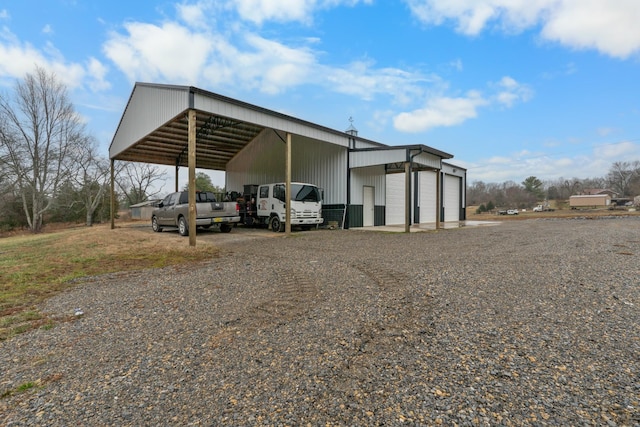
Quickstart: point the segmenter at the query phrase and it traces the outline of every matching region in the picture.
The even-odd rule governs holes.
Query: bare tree
[[[561,183],[559,187],[561,191],[561,195],[563,199],[569,199],[570,196],[579,194],[582,191],[583,187],[581,180],[577,178],[567,179],[561,179]]]
[[[116,183],[124,195],[129,206],[138,203],[145,201],[158,194],[162,191],[162,184],[158,189],[154,186],[161,183],[166,179],[166,174],[157,166],[143,163],[125,162],[118,169]]]
[[[80,145],[74,156],[78,166],[71,178],[76,188],[78,188],[81,199],[80,201],[86,214],[86,226],[92,226],[94,213],[100,204],[107,189],[110,175],[109,164],[108,160],[97,155],[95,141],[88,139],[85,144]]]
[[[607,180],[612,190],[616,191],[621,196],[630,196],[630,186],[633,181],[640,173],[640,161],[634,161],[632,162],[614,162],[611,167],[607,176]]]
[[[68,154],[77,146],[85,142],[84,128],[68,97],[66,88],[55,76],[38,67],[33,74],[27,74],[22,82],[16,82],[15,92],[12,97],[0,95],[0,113],[4,118],[0,124],[0,157],[14,179],[17,192],[22,200],[22,206],[30,229],[34,232],[40,231],[43,224],[43,215],[50,207],[59,184],[64,180],[75,165]]]

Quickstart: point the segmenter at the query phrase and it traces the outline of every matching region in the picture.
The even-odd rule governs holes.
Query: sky
[[[342,131],[352,123],[362,137],[390,145],[423,144],[454,155],[449,162],[467,169],[468,182],[520,182],[532,175],[544,180],[605,177],[613,162],[640,160],[640,0],[242,0],[160,1],[0,0],[0,91],[7,95],[36,65],[53,72],[67,87],[72,101],[105,157],[135,82],[161,83],[194,86]],[[224,186],[223,175],[211,174],[215,184]]]

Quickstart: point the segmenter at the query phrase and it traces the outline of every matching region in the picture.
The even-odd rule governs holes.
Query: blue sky
[[[37,65],[53,71],[68,86],[71,98],[107,158],[108,148],[135,81],[191,85],[344,131],[351,116],[360,136],[390,145],[424,144],[455,155],[452,162],[468,169],[468,182],[521,182],[530,175],[543,179],[604,177],[613,162],[640,160],[640,0],[258,0],[158,2],[53,0],[0,0],[0,91],[6,92]]]

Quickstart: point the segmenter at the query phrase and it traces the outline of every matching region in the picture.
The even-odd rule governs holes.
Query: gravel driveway
[[[118,425],[122,426],[163,425],[449,425],[640,425],[640,222],[638,218],[585,220],[581,219],[511,221],[493,227],[472,227],[411,234],[329,230],[294,233],[291,237],[246,239],[222,244],[223,254],[208,264],[94,277],[50,301],[42,308],[53,316],[66,316],[79,306],[85,314],[51,329],[33,331],[0,344],[0,425]]]

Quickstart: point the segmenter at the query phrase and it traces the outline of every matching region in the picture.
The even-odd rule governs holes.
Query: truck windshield
[[[320,202],[320,195],[318,190],[315,186],[296,184],[292,184],[292,200],[296,201],[311,202]]]

